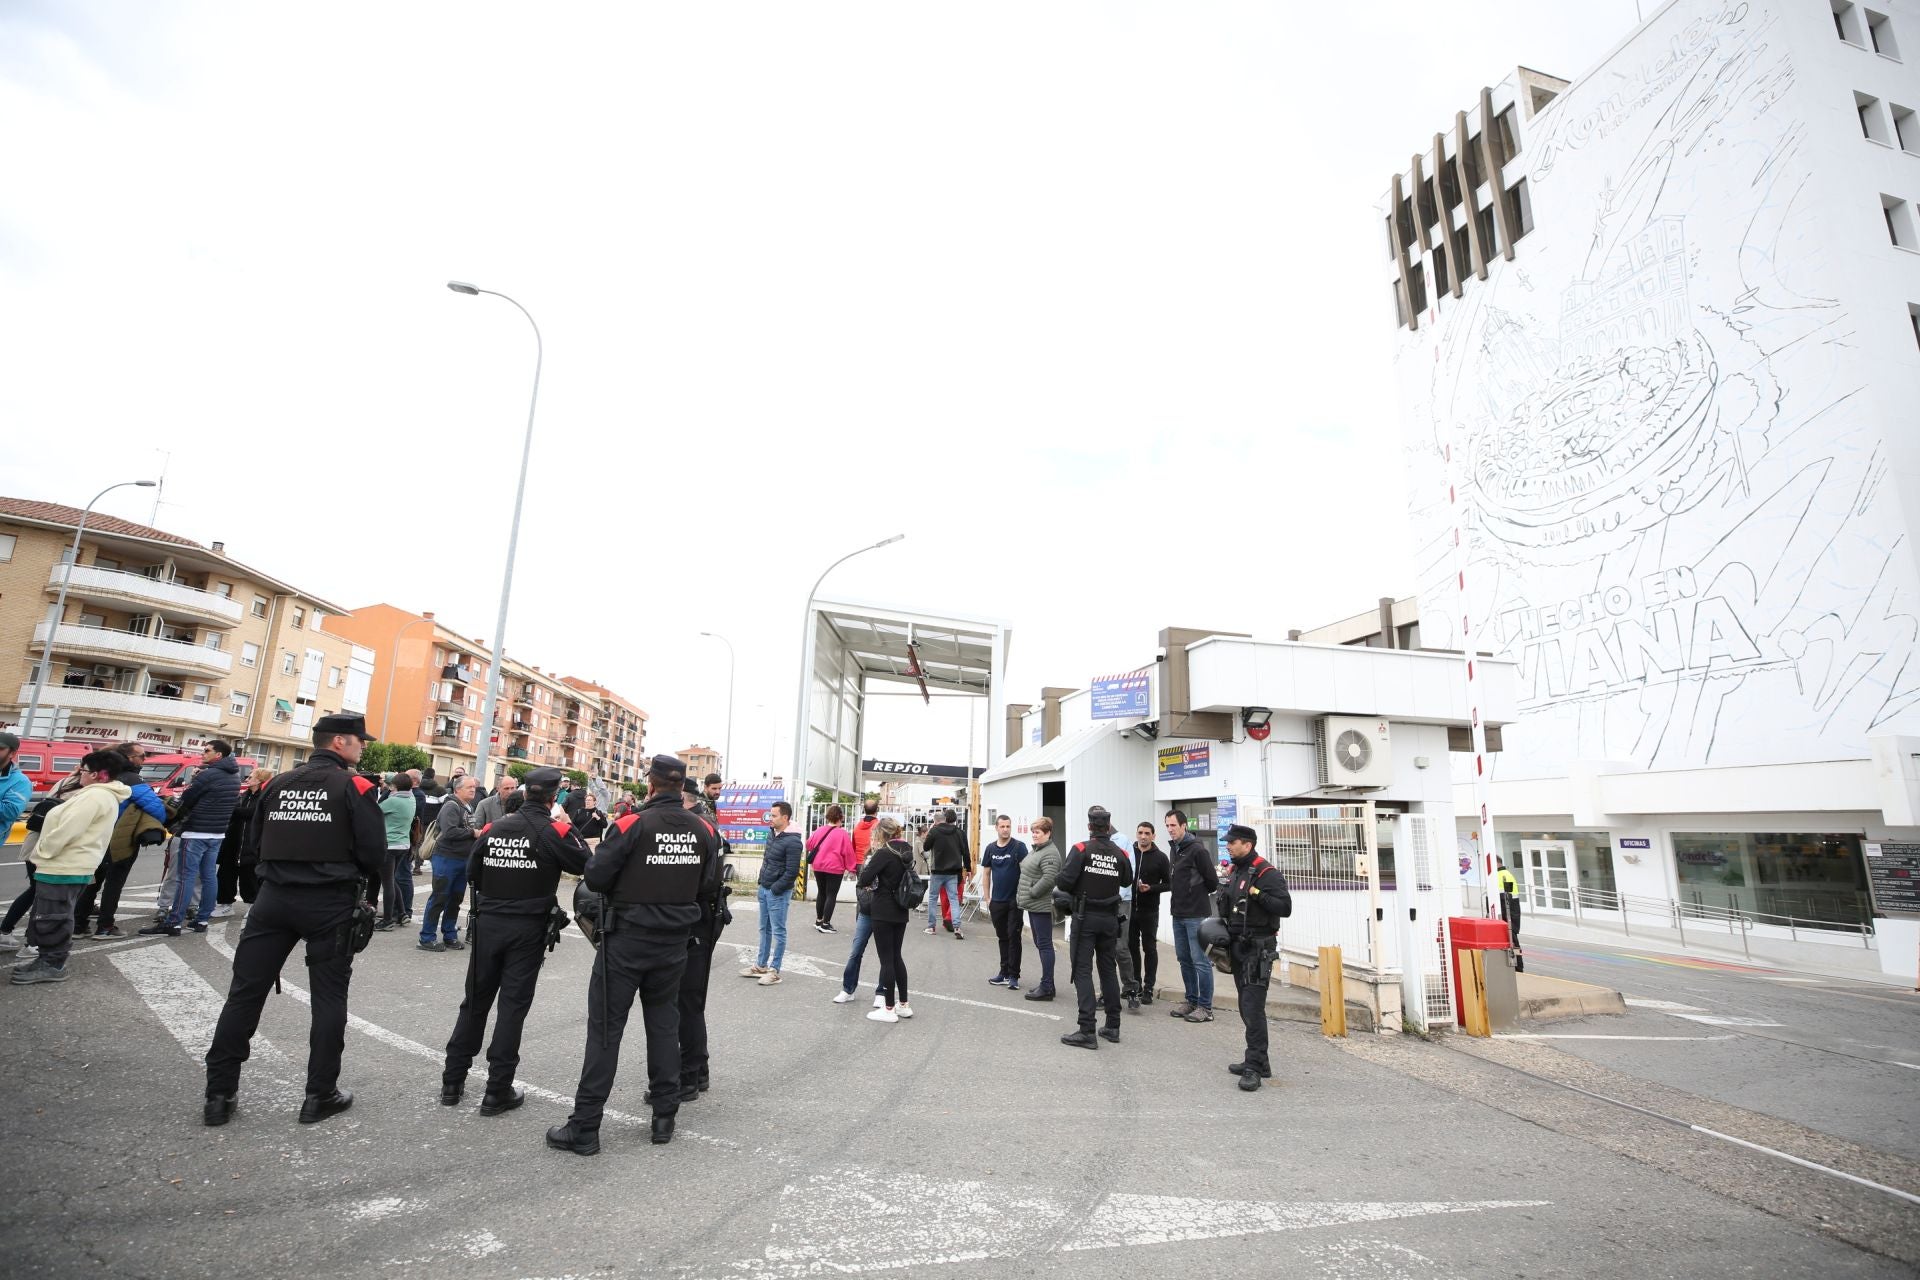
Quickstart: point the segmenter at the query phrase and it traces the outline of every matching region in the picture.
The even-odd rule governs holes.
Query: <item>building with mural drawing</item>
[[[1920,54],[1920,9],[1908,0],[1674,0],[1574,82],[1521,69],[1453,116],[1392,180],[1381,209],[1416,550],[1421,644],[1457,650],[1466,617],[1480,648],[1519,663],[1522,720],[1506,728],[1491,787],[1495,837],[1540,914],[1618,911],[1621,895],[1765,915],[1756,930],[1835,940],[1864,955],[1860,925],[1871,923],[1881,965],[1913,972],[1916,921],[1876,918],[1868,861],[1884,843],[1920,840],[1920,410],[1920,72],[1899,50]],[[1453,566],[1456,493],[1468,548],[1464,593]],[[1367,626],[1338,625],[1303,638],[1367,641]],[[1463,857],[1480,865],[1477,830],[1461,827]]]

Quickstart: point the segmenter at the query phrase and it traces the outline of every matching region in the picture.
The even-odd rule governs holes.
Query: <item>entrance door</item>
[[[1567,912],[1573,911],[1572,892],[1572,869],[1575,859],[1574,845],[1569,841],[1526,840],[1521,842],[1524,893],[1533,910]]]

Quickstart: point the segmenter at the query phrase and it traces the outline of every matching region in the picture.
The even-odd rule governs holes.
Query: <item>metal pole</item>
[[[76,528],[54,608],[48,622],[48,635],[42,649],[29,704],[21,726],[24,737],[33,735],[33,724],[47,684],[57,629],[64,617],[64,608],[73,568],[77,566],[77,558],[87,517],[96,503],[109,492],[121,487],[156,487],[156,481],[142,480],[109,485],[94,496],[83,510]],[[52,735],[50,726],[46,737],[51,741]]]
[[[1366,877],[1368,899],[1367,936],[1376,991],[1384,970],[1380,888],[1379,856],[1376,823],[1376,801],[1366,800],[1363,808],[1364,840],[1367,866]]]
[[[734,762],[731,752],[731,735],[733,724],[733,719],[735,688],[735,657],[734,648],[727,638],[717,633],[701,632],[701,636],[717,639],[727,646],[729,657],[728,705],[726,735],[723,745],[725,766],[730,769]]]
[[[813,605],[818,589],[828,575],[841,564],[857,556],[902,540],[906,535],[901,533],[849,552],[828,566],[819,576],[809,591],[803,612],[803,629],[800,678],[797,696],[795,740],[793,744],[794,768],[791,789],[796,809],[804,802],[806,752],[808,735],[807,710],[814,655],[814,634]]]
[[[400,642],[405,633],[413,627],[422,623],[433,621],[431,617],[419,617],[406,624],[397,632],[392,651],[392,659],[389,665],[389,678],[383,703],[383,711],[381,729],[381,741],[389,741],[388,732],[390,721],[392,692]]]
[[[543,356],[543,340],[536,322],[527,309],[510,296],[496,291],[450,282],[449,287],[456,291],[501,297],[519,309],[529,322],[536,339],[536,364],[505,563],[502,578],[499,608],[492,640],[493,659],[490,663],[475,769],[482,788],[487,785],[486,772],[503,665],[506,659],[505,637],[518,535],[530,456]]]

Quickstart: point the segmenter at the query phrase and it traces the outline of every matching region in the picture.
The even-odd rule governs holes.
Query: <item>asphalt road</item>
[[[680,1136],[667,1148],[647,1144],[634,1045],[596,1159],[546,1151],[541,1131],[564,1117],[579,1064],[590,948],[571,937],[549,961],[529,1026],[520,1077],[540,1092],[520,1111],[492,1119],[436,1105],[439,1053],[459,999],[464,956],[419,953],[405,934],[378,935],[356,964],[344,1083],[359,1095],[352,1111],[315,1127],[296,1125],[307,1023],[299,964],[288,966],[287,995],[270,1000],[234,1122],[214,1131],[199,1125],[203,1050],[224,991],[237,919],[202,936],[89,945],[64,985],[0,989],[10,1106],[1,1115],[0,1234],[9,1274],[162,1277],[216,1274],[375,1276],[416,1264],[474,1277],[638,1276],[775,1277],[874,1271],[927,1276],[1299,1276],[1894,1276],[1914,1274],[1920,1213],[1920,1171],[1895,1152],[1830,1136],[1812,1160],[1870,1163],[1885,1192],[1679,1126],[1673,1110],[1709,1109],[1717,1131],[1765,1145],[1822,1141],[1821,1133],[1596,1062],[1558,1042],[1361,1037],[1336,1045],[1300,1023],[1273,1024],[1280,1073],[1259,1095],[1240,1094],[1223,1065],[1238,1057],[1238,1023],[1188,1026],[1153,1012],[1125,1021],[1123,1043],[1090,1054],[1057,1043],[1072,1022],[1067,1005],[1034,1006],[988,985],[992,938],[908,937],[917,1018],[893,1027],[865,1021],[866,1002],[831,1004],[846,941],[796,929],[785,983],[768,989],[739,980],[725,950],[713,978],[714,1090],[682,1111]],[[1917,1072],[1885,1109],[1912,1112]],[[727,941],[751,942],[756,918],[744,911]]]

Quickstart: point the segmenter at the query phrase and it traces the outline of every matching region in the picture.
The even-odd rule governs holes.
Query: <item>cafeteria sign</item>
[[[1190,743],[1161,747],[1157,753],[1157,778],[1161,782],[1208,776],[1210,767],[1210,743]]]

